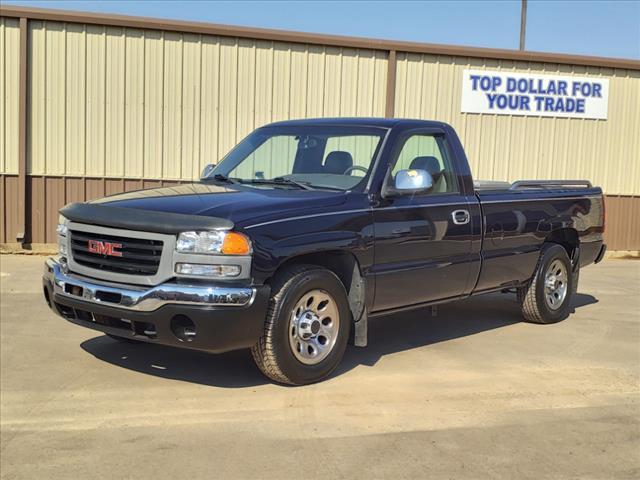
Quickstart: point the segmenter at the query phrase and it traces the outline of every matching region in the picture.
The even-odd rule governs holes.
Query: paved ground
[[[124,345],[51,315],[41,298],[40,275],[42,257],[2,256],[0,260],[1,280],[1,478],[279,478],[469,478],[539,479],[544,478],[640,478],[640,261],[611,260],[583,271],[574,314],[564,323],[546,326],[519,323],[517,304],[510,295],[496,295],[441,307],[439,317],[429,317],[423,312],[377,320],[371,327],[370,348],[350,348],[338,373],[324,383],[297,389],[268,384],[255,369],[247,351],[214,356],[147,345]]]

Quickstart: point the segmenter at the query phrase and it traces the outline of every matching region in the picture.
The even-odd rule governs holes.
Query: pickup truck
[[[606,247],[603,242],[605,207],[602,191],[585,181],[474,182],[461,142],[451,126],[437,121],[353,118],[285,121],[258,128],[235,147],[216,165],[207,165],[199,182],[118,194],[90,202],[70,204],[61,209],[58,228],[59,256],[46,261],[43,279],[45,300],[53,311],[70,322],[102,332],[120,341],[155,343],[216,353],[249,347],[259,369],[275,382],[297,385],[313,383],[329,376],[339,363],[350,339],[356,346],[366,346],[369,319],[497,291],[516,294],[525,320],[537,323],[556,323],[569,315],[581,267],[602,260]]]

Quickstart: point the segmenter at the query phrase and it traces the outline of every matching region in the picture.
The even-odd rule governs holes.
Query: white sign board
[[[609,80],[602,78],[536,74],[482,70],[464,70],[463,75],[461,111],[467,113],[480,113],[489,114],[598,119],[607,119]]]

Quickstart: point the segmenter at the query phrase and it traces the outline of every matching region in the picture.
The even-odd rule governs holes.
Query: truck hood
[[[257,188],[241,185],[227,185],[195,183],[167,187],[157,188],[122,193],[92,201],[90,204],[174,214],[193,215],[225,219],[235,224],[249,225],[253,223],[259,223],[261,219],[293,216],[332,209],[344,203],[347,195],[343,192],[316,190],[299,190],[280,188]]]

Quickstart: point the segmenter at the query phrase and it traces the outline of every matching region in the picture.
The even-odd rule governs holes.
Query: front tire
[[[252,354],[257,367],[269,378],[280,383],[294,385],[303,385],[317,382],[327,377],[339,364],[346,348],[351,325],[351,315],[347,296],[343,284],[334,273],[326,269],[310,265],[299,265],[281,272],[274,280],[262,337],[252,348]]]
[[[537,267],[531,280],[519,293],[519,297],[522,301],[522,312],[525,319],[529,322],[543,324],[555,323],[564,319],[569,315],[572,295],[575,291],[574,284],[575,277],[572,273],[571,262],[565,249],[558,245],[552,245],[542,251]]]

